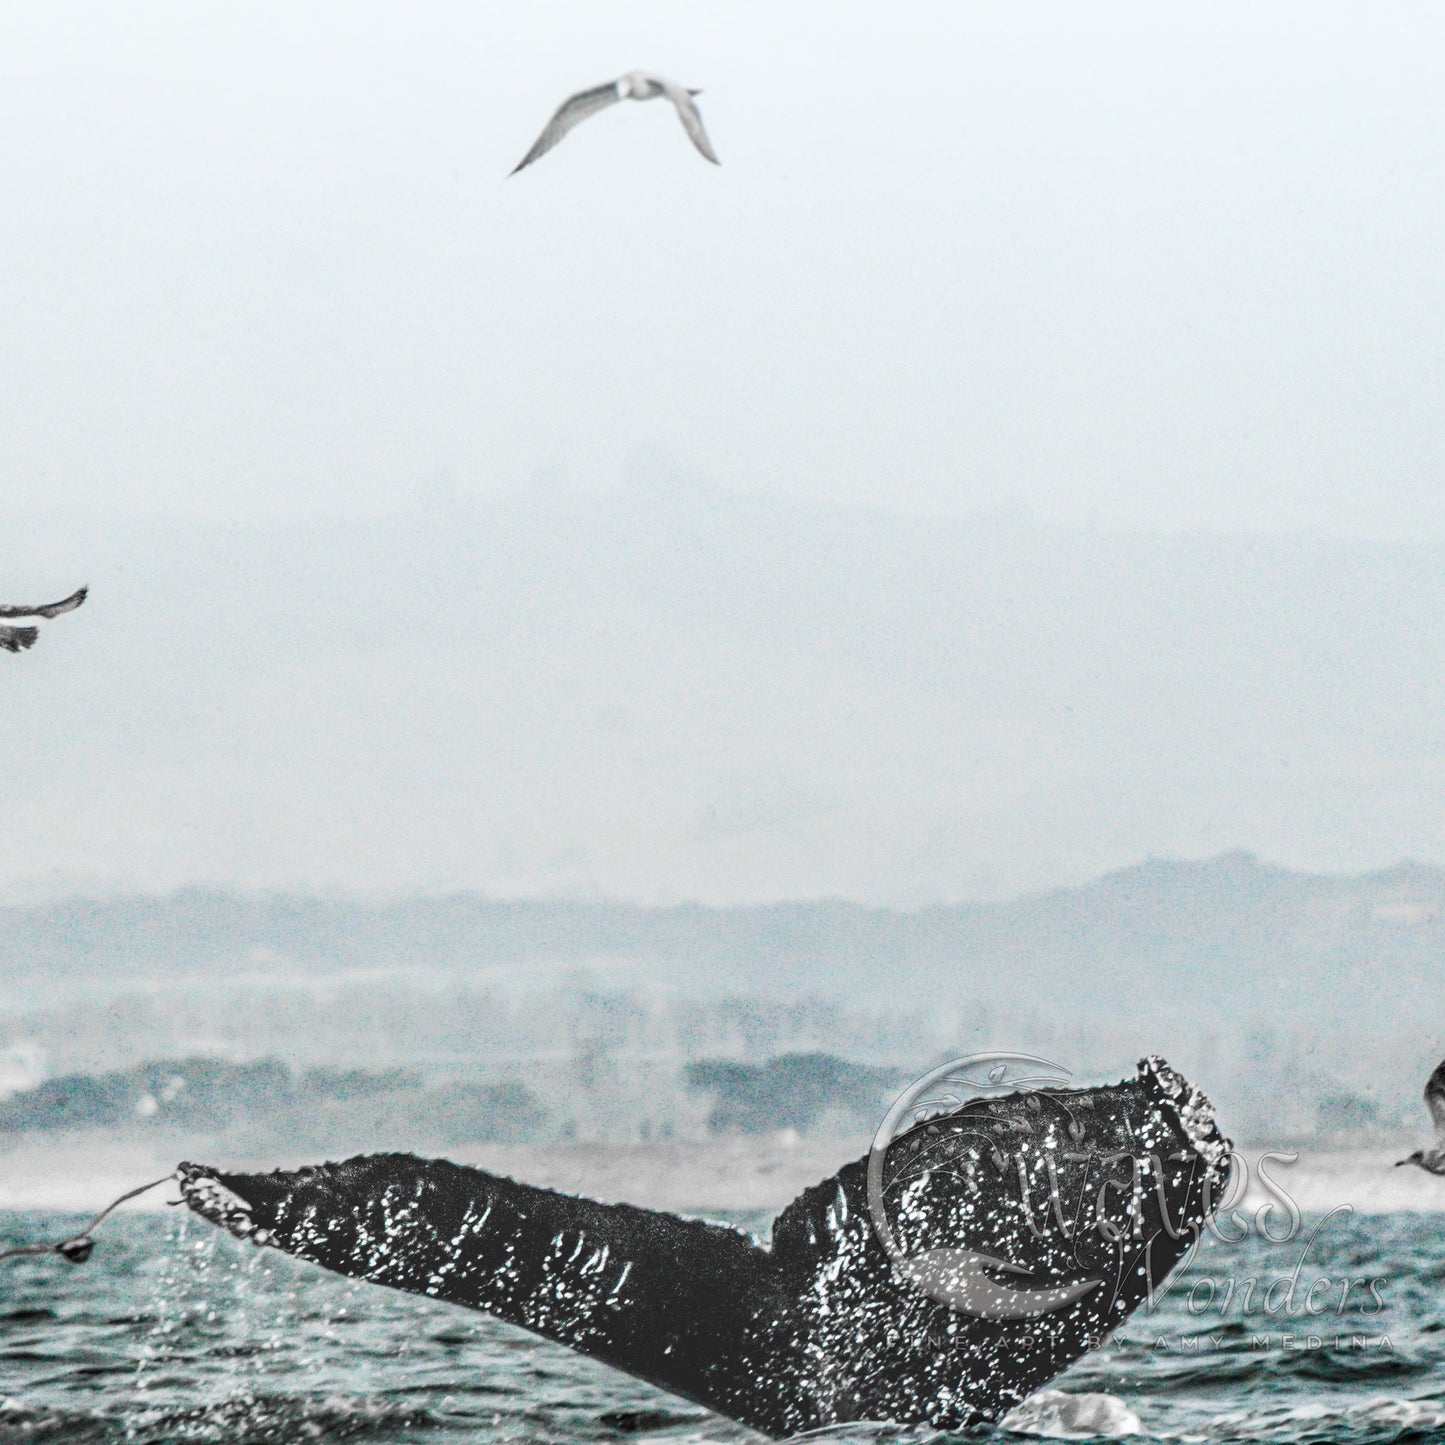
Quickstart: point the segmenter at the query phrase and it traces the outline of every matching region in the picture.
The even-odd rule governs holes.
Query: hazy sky
[[[139,506],[221,519],[386,512],[440,478],[475,494],[531,485],[614,488],[638,447],[660,446],[727,487],[949,514],[1020,502],[1042,517],[1119,526],[1308,529],[1348,535],[1445,537],[1441,384],[1445,376],[1445,86],[1439,81],[1445,14],[1437,4],[1066,4],[656,3],[164,3],[7,5],[0,23],[0,370],[0,484],[8,497],[106,509]],[[503,179],[564,94],[632,67],[657,68],[697,87],[722,168],[702,163],[662,105],[621,107],[591,122],[531,172]]]
[[[1162,539],[1145,533],[1300,533],[1445,546],[1445,10],[1438,5],[658,3],[9,5],[0,24],[0,593],[17,600],[94,583],[92,604],[0,670],[0,894],[235,881],[256,887],[483,888],[724,899],[827,893],[913,903],[1073,881],[1144,855],[1251,848],[1295,866],[1364,867],[1409,855],[1445,862],[1439,553]],[[517,178],[505,178],[564,95],[640,66],[695,85],[722,167],[702,162],[664,104],[617,106]],[[710,484],[679,509],[663,485],[681,471]],[[1024,513],[1074,530],[1007,532]],[[938,520],[901,532],[886,512]]]

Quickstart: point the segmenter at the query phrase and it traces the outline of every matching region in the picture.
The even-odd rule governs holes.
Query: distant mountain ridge
[[[1411,863],[1357,876],[1305,875],[1234,852],[1199,862],[1150,860],[1087,884],[1006,902],[939,906],[907,912],[832,900],[729,907],[648,907],[615,902],[492,899],[466,894],[379,903],[190,890],[167,895],[0,909],[0,982],[13,994],[38,979],[130,983],[149,978],[178,984],[243,973],[293,977],[414,970],[500,979],[520,988],[557,971],[606,964],[610,977],[694,993],[829,994],[910,1003],[939,988],[959,997],[1016,1002],[1022,997],[1088,1013],[1153,1006],[1178,1009],[1205,984],[1212,996],[1258,1003],[1264,987],[1316,991],[1324,1011],[1433,1010],[1445,951],[1445,870]]]

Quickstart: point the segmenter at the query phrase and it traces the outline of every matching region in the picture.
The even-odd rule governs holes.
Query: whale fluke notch
[[[232,1233],[356,1278],[486,1311],[776,1437],[862,1419],[954,1429],[1001,1417],[1116,1329],[1189,1253],[1224,1183],[1229,1150],[1206,1099],[1159,1059],[1150,1058],[1131,1081],[1086,1090],[1047,1088],[976,1100],[901,1133],[886,1149],[884,1194],[892,1237],[908,1260],[935,1251],[1008,1264],[981,1274],[1004,1307],[1020,1289],[1043,1302],[1037,1310],[954,1309],[932,1296],[885,1249],[869,1212],[866,1159],[803,1192],[774,1222],[770,1247],[734,1228],[648,1209],[569,1196],[442,1160],[388,1153],[271,1174],[232,1174],[194,1163],[179,1166],[182,1195],[193,1210]],[[994,1166],[1000,1138],[1008,1152],[1003,1169]]]

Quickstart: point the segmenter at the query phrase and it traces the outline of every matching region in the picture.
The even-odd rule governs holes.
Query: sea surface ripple
[[[120,1215],[106,1223],[91,1263],[77,1268],[49,1256],[0,1264],[0,1442],[223,1442],[227,1445],[341,1441],[428,1445],[664,1440],[682,1445],[725,1445],[760,1439],[748,1430],[480,1314],[332,1276],[272,1251],[245,1246],[180,1212]],[[1209,1236],[1152,1311],[1142,1308],[1119,1334],[1000,1424],[967,1433],[968,1441],[1019,1441],[1030,1437],[1326,1445],[1445,1444],[1445,1238],[1439,1216],[1399,1214],[1309,1220],[1293,1240],[1224,1242]],[[67,1215],[0,1212],[0,1242],[56,1238],[82,1221]],[[820,1433],[827,1440],[944,1445],[938,1435],[865,1424]],[[738,1215],[735,1222],[762,1230],[766,1220]]]

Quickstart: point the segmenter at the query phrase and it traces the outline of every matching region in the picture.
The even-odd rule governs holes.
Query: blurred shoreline
[[[868,1151],[867,1137],[841,1139],[740,1136],[706,1141],[669,1141],[646,1144],[568,1143],[470,1145],[444,1150],[444,1157],[536,1185],[605,1200],[685,1212],[711,1209],[766,1210],[781,1207],[802,1191]],[[321,1162],[321,1155],[278,1150],[263,1157],[243,1157],[212,1140],[177,1137],[142,1142],[92,1138],[77,1134],[44,1141],[29,1139],[0,1154],[0,1211],[38,1209],[83,1211],[96,1208],[131,1186],[165,1175],[183,1159],[202,1161],[238,1172],[259,1172]],[[166,1207],[167,1192],[159,1189],[125,1208],[158,1209]],[[337,1159],[368,1150],[330,1151]]]
[[[444,1150],[447,1158],[536,1185],[601,1199],[681,1212],[778,1210],[802,1191],[867,1153],[869,1137],[800,1137],[784,1134],[634,1143],[473,1144]],[[262,1157],[242,1157],[211,1138],[173,1135],[143,1142],[76,1133],[44,1140],[27,1139],[0,1153],[0,1210],[94,1211],[128,1188],[168,1173],[185,1158],[240,1172],[255,1172],[321,1162],[321,1156],[277,1150]],[[1285,1210],[1282,1192],[1308,1217],[1347,1207],[1358,1215],[1445,1211],[1445,1182],[1416,1170],[1393,1167],[1406,1149],[1297,1150],[1289,1146],[1250,1146],[1240,1150],[1251,1166],[1250,1186],[1243,1199],[1224,1198],[1229,1211],[1252,1217],[1266,1203]],[[167,1192],[159,1189],[126,1208],[165,1208]],[[1266,1165],[1275,1188],[1260,1184],[1258,1162],[1266,1153],[1275,1155]],[[329,1151],[337,1158],[365,1150]]]

